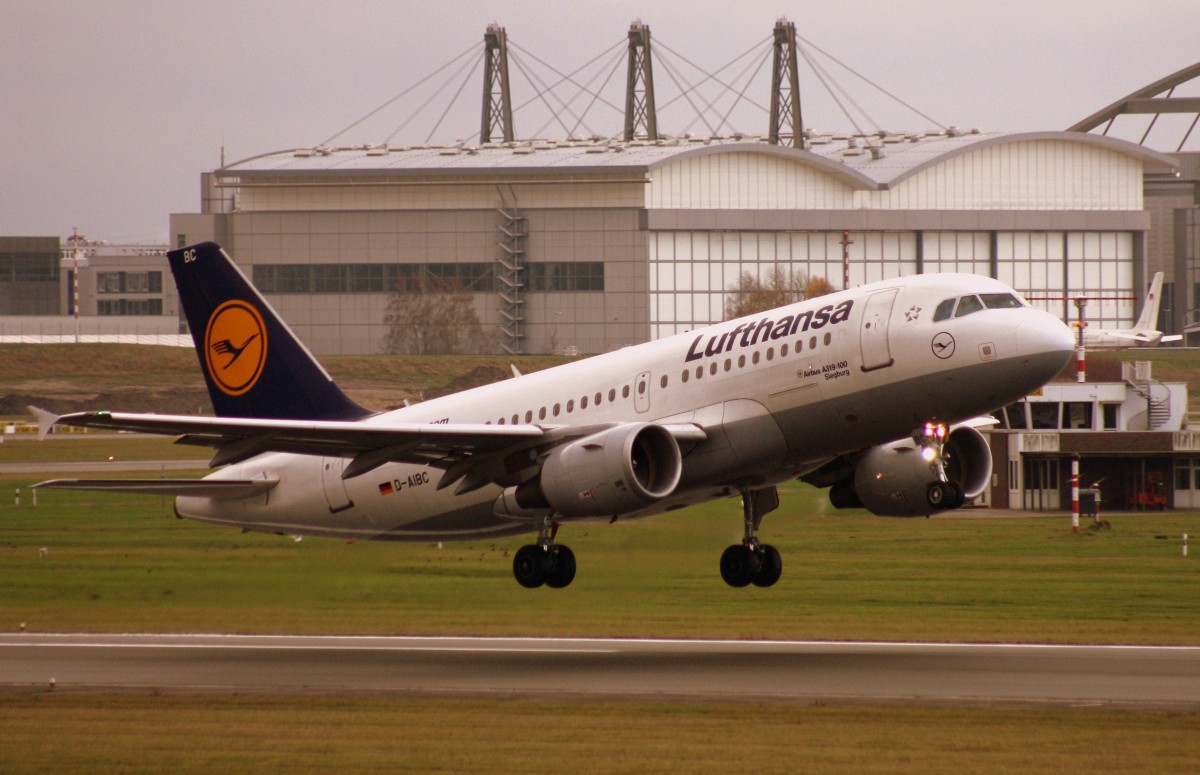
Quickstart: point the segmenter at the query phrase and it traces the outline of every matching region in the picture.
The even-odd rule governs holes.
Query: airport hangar
[[[1142,194],[1147,178],[1175,176],[1175,159],[1130,142],[1077,132],[995,133],[953,129],[930,132],[885,134],[806,134],[803,151],[747,136],[620,141],[602,140],[495,142],[476,145],[314,147],[260,155],[201,174],[202,212],[170,216],[176,246],[213,238],[223,244],[308,345],[318,354],[379,353],[386,333],[385,313],[395,285],[411,288],[418,274],[451,277],[468,289],[485,330],[498,333],[479,348],[481,352],[595,354],[722,320],[726,296],[744,271],[764,279],[776,268],[825,278],[840,289],[846,266],[850,285],[920,272],[963,271],[997,277],[1066,319],[1076,315],[1069,298],[1092,296],[1087,313],[1091,325],[1131,326],[1147,279],[1146,235],[1152,224]]]

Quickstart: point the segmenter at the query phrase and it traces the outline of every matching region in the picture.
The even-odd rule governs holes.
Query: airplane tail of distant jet
[[[1136,331],[1152,331],[1157,330],[1158,317],[1161,299],[1161,294],[1164,276],[1162,272],[1157,272],[1153,277],[1142,312],[1132,328]]]
[[[207,242],[168,252],[168,257],[216,415],[224,417],[305,420],[353,420],[371,413],[348,398],[217,243]]]

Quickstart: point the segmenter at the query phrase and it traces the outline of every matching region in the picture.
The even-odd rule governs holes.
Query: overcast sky
[[[720,78],[748,94],[731,109],[732,94],[701,122],[683,98],[660,110],[660,132],[707,134],[728,113],[723,131],[766,133],[768,120],[757,105],[767,105],[770,65],[759,71],[777,17],[788,16],[804,38],[939,123],[1001,131],[1061,130],[1119,98],[1200,59],[1200,17],[1196,0],[1005,0],[1001,2],[792,0],[493,1],[234,0],[78,0],[3,0],[0,4],[0,235],[68,235],[73,226],[94,240],[167,242],[168,213],[199,211],[199,173],[219,167],[223,147],[228,161],[323,142],[443,66],[449,67],[335,142],[453,142],[478,136],[483,32],[493,20],[506,28],[515,59],[537,79],[554,77],[538,59],[566,74],[595,59],[577,78],[609,80],[604,99],[622,106],[624,82],[623,45],[630,22],[638,17],[650,26],[659,57],[655,74],[660,107],[679,94],[673,80],[700,80],[688,61],[710,73],[735,60]],[[533,100],[516,114],[518,135],[620,134],[621,114],[598,101],[580,124],[569,118],[558,124],[515,65],[512,74],[515,104]],[[862,128],[926,129],[934,126],[823,59],[831,75],[871,117],[854,119]],[[800,67],[804,125],[827,131],[854,129],[807,66]],[[572,103],[581,112],[590,97]]]

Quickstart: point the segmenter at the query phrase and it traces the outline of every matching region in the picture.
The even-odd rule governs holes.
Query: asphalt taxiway
[[[207,635],[0,634],[0,691],[135,691],[565,697],[876,704],[929,704],[1054,707],[1103,706],[1200,711],[1200,647],[1015,645],[909,643],[500,638]]]

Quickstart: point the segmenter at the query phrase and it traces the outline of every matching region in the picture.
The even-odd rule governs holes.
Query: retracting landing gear
[[[536,588],[544,585],[553,588],[564,588],[572,582],[576,573],[576,563],[574,554],[568,546],[556,544],[554,539],[559,525],[548,517],[543,520],[539,533],[538,543],[523,546],[515,555],[513,565],[513,573],[518,583],[527,588]]]
[[[948,437],[948,430],[945,425],[931,422],[915,433],[913,438],[922,446],[922,455],[929,464],[936,478],[927,486],[926,493],[927,506],[936,510],[948,510],[960,508],[965,502],[965,492],[961,484],[948,478],[945,468],[945,443]]]
[[[770,587],[778,581],[782,572],[782,558],[776,547],[759,543],[756,534],[764,515],[777,508],[779,504],[777,489],[773,486],[767,488],[741,491],[745,534],[741,545],[730,545],[722,555],[720,562],[721,577],[729,585],[738,589],[753,584],[760,587]]]

